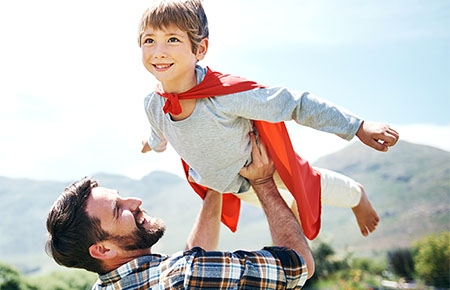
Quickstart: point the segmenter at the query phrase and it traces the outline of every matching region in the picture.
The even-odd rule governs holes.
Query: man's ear
[[[99,243],[94,244],[89,247],[89,252],[91,256],[92,257],[96,259],[103,260],[105,260],[113,258],[117,256],[117,251],[108,246],[108,244],[99,242]]]
[[[198,61],[203,60],[208,50],[209,41],[208,38],[203,38],[199,44],[197,50],[196,57]]]

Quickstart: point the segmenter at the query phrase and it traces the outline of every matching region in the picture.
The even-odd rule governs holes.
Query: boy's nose
[[[155,48],[154,55],[154,57],[159,58],[163,58],[167,56],[166,49],[165,45],[163,44],[157,44]]]

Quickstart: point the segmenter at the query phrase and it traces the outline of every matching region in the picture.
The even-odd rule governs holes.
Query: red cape
[[[258,131],[260,137],[266,145],[282,180],[293,196],[296,201],[302,227],[306,237],[311,240],[317,236],[320,230],[321,220],[321,197],[320,174],[311,167],[308,162],[295,153],[286,128],[284,122],[272,123],[254,120],[254,124]],[[227,75],[211,71],[209,68],[203,81],[189,91],[177,95],[164,93],[161,87],[157,88],[156,92],[168,99],[164,107],[164,113],[170,112],[176,115],[181,113],[181,108],[178,99],[200,98],[225,95],[250,90],[256,88],[265,87],[254,82],[238,77]],[[240,199],[231,193],[223,193],[222,222],[234,232],[236,231],[240,212]],[[200,197],[204,200],[207,188],[188,180],[191,186]],[[188,178],[189,165],[182,159],[183,167]]]

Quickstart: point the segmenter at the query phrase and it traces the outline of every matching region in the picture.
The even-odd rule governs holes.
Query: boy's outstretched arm
[[[364,144],[377,150],[385,152],[388,151],[388,147],[394,146],[398,140],[399,136],[398,132],[391,128],[387,124],[363,121],[360,126],[356,134],[356,135]]]

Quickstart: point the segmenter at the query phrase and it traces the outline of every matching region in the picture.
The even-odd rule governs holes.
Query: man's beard
[[[136,221],[137,228],[131,234],[127,235],[111,235],[107,238],[114,241],[122,248],[127,251],[130,251],[143,249],[147,249],[153,246],[164,234],[166,228],[162,220],[158,218],[152,220],[156,221],[156,225],[153,225],[151,229],[145,229],[143,225],[140,224]]]

